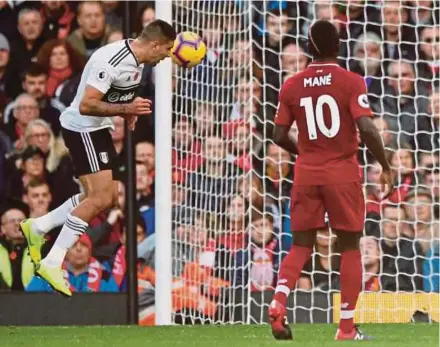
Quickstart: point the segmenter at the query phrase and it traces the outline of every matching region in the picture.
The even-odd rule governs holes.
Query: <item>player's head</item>
[[[170,49],[173,47],[174,41],[176,38],[176,33],[174,29],[171,25],[164,21],[159,19],[156,19],[147,25],[142,31],[138,39],[144,44],[145,50],[146,55],[145,62],[151,65],[155,65],[165,58],[169,56]]]
[[[335,26],[331,22],[324,20],[318,20],[312,24],[309,30],[308,37],[308,46],[309,50],[312,54],[315,60],[324,59],[336,59],[338,55],[339,49],[339,35]]]

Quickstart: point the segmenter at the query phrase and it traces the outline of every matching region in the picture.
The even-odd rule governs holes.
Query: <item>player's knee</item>
[[[113,187],[111,186],[109,187],[101,190],[92,194],[88,197],[91,201],[96,213],[99,213],[107,209],[112,207],[114,204],[114,198]]]
[[[338,241],[338,245],[341,252],[353,250],[357,250],[359,249],[359,245],[360,239],[362,236],[362,232],[351,232],[345,231],[335,230],[336,235],[337,233]]]

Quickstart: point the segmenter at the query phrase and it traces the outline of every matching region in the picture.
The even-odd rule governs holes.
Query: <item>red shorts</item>
[[[306,231],[325,227],[325,213],[328,213],[330,228],[346,231],[358,232],[363,230],[364,226],[365,212],[365,202],[361,184],[358,182],[350,182],[341,184],[313,186],[293,186],[292,190],[291,205],[291,227],[292,231]]]

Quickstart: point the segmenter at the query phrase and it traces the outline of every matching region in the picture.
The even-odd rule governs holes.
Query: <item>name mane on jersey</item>
[[[327,75],[304,78],[304,88],[310,87],[329,86],[331,85],[332,81],[332,74],[330,73]]]
[[[112,85],[105,95],[104,94],[103,101],[105,101],[111,103],[129,103],[134,100],[138,88],[138,84],[134,85],[127,88],[123,88]]]

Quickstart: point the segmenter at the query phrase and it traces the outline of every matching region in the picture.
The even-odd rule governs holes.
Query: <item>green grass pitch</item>
[[[364,332],[375,337],[375,341],[350,341],[338,342],[333,340],[336,326],[328,324],[294,325],[294,341],[276,341],[272,338],[269,327],[266,325],[190,326],[155,327],[119,326],[60,327],[0,327],[0,347],[111,347],[115,346],[128,347],[248,347],[283,346],[316,347],[339,346],[347,347],[352,346],[370,347],[439,347],[439,324],[368,324],[361,326]]]

